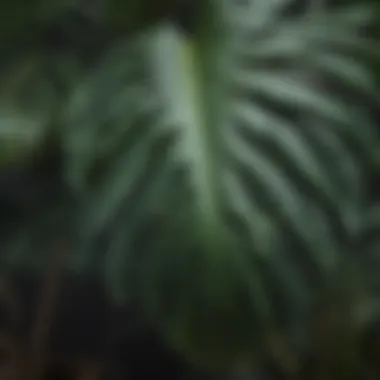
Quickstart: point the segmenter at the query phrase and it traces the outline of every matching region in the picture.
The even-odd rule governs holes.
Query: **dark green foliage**
[[[66,270],[104,278],[108,292],[118,304],[135,300],[152,326],[192,362],[226,372],[242,361],[248,367],[270,357],[276,362],[272,338],[278,335],[295,357],[311,356],[320,366],[327,358],[315,350],[331,353],[336,379],[360,367],[357,331],[363,331],[378,297],[377,193],[372,187],[378,176],[379,135],[372,109],[377,111],[378,95],[373,72],[378,38],[371,28],[377,14],[369,7],[335,9],[329,2],[317,10],[300,1],[237,3],[206,0],[190,10],[173,0],[158,2],[114,0],[103,4],[79,2],[16,11],[9,9],[8,14],[19,21],[3,25],[5,36],[17,44],[4,46],[0,75],[4,84],[0,89],[0,180],[2,268],[6,271],[23,270],[42,273],[59,239],[65,239],[69,252]],[[347,324],[326,326],[338,344],[327,349],[310,328],[321,306],[346,319]],[[193,46],[186,45],[191,35]]]
[[[71,371],[74,377],[76,363],[83,361],[93,361],[103,365],[105,371],[104,375],[106,379],[123,380],[127,378],[135,380],[145,380],[159,375],[171,379],[181,379],[187,373],[191,373],[192,369],[181,357],[168,347],[146,323],[134,307],[114,307],[105,293],[104,288],[98,278],[68,273],[63,278],[58,295],[53,306],[52,318],[48,321],[50,329],[45,352],[48,370],[44,379],[57,379],[52,375],[61,376]],[[32,275],[26,272],[19,272],[7,279],[7,297],[2,298],[0,304],[0,332],[13,338],[18,346],[24,350],[33,349],[33,330],[38,314],[41,291],[43,291],[45,279],[39,275]],[[3,346],[0,355],[3,361],[11,354]]]

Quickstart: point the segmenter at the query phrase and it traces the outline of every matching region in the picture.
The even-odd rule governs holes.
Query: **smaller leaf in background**
[[[2,85],[0,91],[0,163],[1,167],[12,161],[20,162],[24,159],[30,157],[39,150],[50,132],[54,113],[57,109],[58,95],[46,69],[47,60],[43,53],[34,53],[21,55],[16,54],[13,60],[8,60],[8,66],[3,68],[1,75]]]

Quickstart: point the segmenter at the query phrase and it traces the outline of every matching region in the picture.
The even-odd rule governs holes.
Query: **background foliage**
[[[165,339],[195,365],[226,373],[237,366],[257,368],[269,358],[283,371],[298,374],[309,354],[324,378],[344,378],[373,371],[370,359],[361,357],[361,339],[378,321],[379,268],[378,233],[378,160],[377,15],[374,4],[363,2],[309,2],[285,0],[241,2],[207,0],[189,6],[175,2],[107,1],[29,2],[23,6],[16,2],[3,6],[0,105],[0,196],[2,204],[1,267],[6,273],[22,270],[44,274],[54,257],[57,241],[64,240],[69,250],[65,270],[100,276],[115,304],[136,302],[146,317]]]

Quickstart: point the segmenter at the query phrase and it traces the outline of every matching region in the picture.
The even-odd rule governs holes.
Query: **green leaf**
[[[75,90],[66,111],[65,125],[68,183],[83,196],[85,212],[79,218],[78,234],[81,245],[76,258],[79,268],[91,260],[91,247],[97,236],[112,225],[109,250],[105,259],[106,282],[118,299],[136,294],[151,320],[174,345],[192,359],[210,366],[222,366],[234,361],[250,358],[258,348],[266,346],[266,338],[279,326],[290,336],[292,344],[299,345],[299,336],[308,341],[307,328],[316,294],[335,271],[360,230],[365,199],[364,168],[376,156],[377,132],[368,117],[361,119],[361,107],[341,91],[337,83],[350,86],[350,95],[372,94],[372,75],[366,60],[370,43],[359,31],[372,12],[346,9],[285,17],[281,10],[291,2],[254,3],[249,5],[250,17],[239,20],[236,3],[205,0],[200,6],[198,27],[190,42],[171,23],[164,23],[115,47]],[[153,219],[153,226],[149,233],[144,230]],[[136,242],[140,233],[144,242]]]
[[[185,248],[180,244],[186,233],[168,232],[166,247],[158,248],[153,266],[159,267],[154,274],[148,271],[145,300],[153,320],[165,321],[167,334],[189,355],[211,362],[225,350],[244,356],[248,350],[244,338],[254,342],[254,331],[269,334],[278,315],[271,315],[276,307],[273,291],[292,301],[292,312],[301,320],[300,326],[307,326],[306,315],[300,310],[309,309],[316,290],[332,274],[360,220],[364,187],[354,192],[351,185],[367,159],[372,159],[376,146],[375,130],[371,124],[362,124],[359,132],[356,116],[342,94],[330,85],[330,78],[337,70],[329,52],[330,46],[337,47],[336,57],[343,60],[346,50],[355,51],[359,23],[352,13],[307,15],[302,19],[276,23],[276,7],[255,8],[256,12],[266,12],[255,17],[267,21],[253,27],[242,50],[236,49],[243,39],[238,35],[248,25],[228,29],[228,13],[234,5],[220,5],[208,0],[204,6],[204,15],[192,48],[169,26],[158,31],[152,64],[163,98],[168,100],[168,111],[179,138],[173,158],[173,166],[180,165],[186,170],[191,196],[185,199],[194,220],[186,235],[198,248]],[[350,82],[357,91],[371,83],[371,74],[363,61],[350,61],[349,69],[339,72],[339,80]],[[249,249],[240,251],[229,247],[232,239],[239,239],[242,226],[248,231]],[[251,307],[249,312],[241,306],[233,289],[252,289]],[[273,42],[283,36],[302,43],[293,51]],[[223,346],[217,339],[238,325],[241,333],[234,330],[235,341]],[[218,328],[215,321],[228,315],[225,305],[234,305],[235,316]],[[343,146],[339,153],[326,143],[325,134],[330,134]],[[183,307],[179,297],[165,301],[165,295],[178,288],[183,289]],[[239,229],[228,223],[224,213],[228,208],[239,221]],[[280,67],[265,68],[266,59],[270,65],[277,45]],[[181,282],[190,275],[207,279],[200,284]],[[239,310],[246,315],[255,315],[250,326],[239,319]],[[284,283],[291,272],[300,274],[293,286]],[[196,313],[205,308],[210,321],[197,319]],[[160,287],[174,271],[176,277],[168,288]],[[339,164],[334,172],[326,156],[334,156]],[[341,166],[352,163],[351,172],[341,176]],[[331,19],[335,22],[331,32],[320,27]],[[356,149],[360,149],[362,161],[354,161]],[[198,270],[189,268],[192,259],[198,262]],[[284,256],[288,249],[292,251],[284,267]],[[228,279],[227,291],[220,278]],[[316,121],[317,126],[304,121],[312,118]],[[213,331],[211,341],[206,331]],[[247,63],[247,54],[250,50],[252,54]],[[184,261],[175,261],[179,254]],[[214,271],[216,267],[220,271],[218,277]],[[360,79],[353,83],[358,72]]]

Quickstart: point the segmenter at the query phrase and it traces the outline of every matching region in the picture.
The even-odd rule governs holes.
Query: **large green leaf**
[[[78,230],[84,242],[77,254],[82,266],[91,255],[91,241],[106,226],[115,223],[111,246],[105,260],[107,282],[117,295],[137,292],[148,314],[163,330],[166,336],[191,357],[209,364],[244,357],[265,341],[276,324],[283,327],[294,345],[302,342],[316,292],[341,263],[360,228],[365,196],[364,167],[374,159],[377,142],[374,130],[358,97],[369,98],[374,92],[366,58],[373,46],[360,32],[370,20],[371,12],[361,8],[311,13],[289,17],[283,11],[292,1],[256,2],[248,8],[231,2],[207,0],[200,6],[198,26],[191,47],[174,25],[162,24],[111,52],[101,67],[94,69],[74,93],[64,122],[68,129],[66,144],[69,161],[67,172],[71,184],[86,196],[87,208]],[[153,219],[153,226],[137,248],[136,236]],[[136,279],[131,290],[129,277],[134,270]]]
[[[372,126],[358,118],[358,114],[339,92],[329,85],[330,80],[349,82],[358,93],[375,93],[369,73],[360,61],[360,52],[367,41],[361,39],[358,32],[361,19],[349,12],[311,15],[298,19],[273,22],[277,9],[273,5],[267,8],[258,6],[253,10],[259,22],[251,32],[236,24],[233,30],[217,16],[219,9],[216,5],[200,28],[192,55],[181,56],[184,41],[178,41],[175,30],[163,29],[157,40],[156,60],[153,65],[164,96],[170,97],[172,115],[179,137],[173,163],[185,165],[193,197],[182,201],[191,204],[193,218],[181,234],[168,231],[166,249],[152,248],[153,254],[148,266],[153,272],[147,271],[147,281],[151,285],[145,293],[147,302],[156,320],[162,321],[177,343],[204,358],[228,347],[228,352],[244,348],[243,341],[252,343],[263,326],[271,328],[270,310],[274,312],[273,320],[282,315],[274,293],[287,300],[287,309],[279,319],[292,321],[292,327],[302,331],[315,290],[341,261],[360,222],[364,188],[360,189],[360,172],[365,161],[372,160],[377,144]],[[227,316],[226,304],[236,313],[260,316],[248,327],[236,316],[212,333],[218,319]],[[187,286],[184,279],[195,274],[186,261],[171,267],[175,255],[188,256],[188,260],[199,260],[197,283]],[[247,232],[250,249],[226,249],[240,235],[242,224]],[[252,290],[242,309],[239,298],[231,291],[240,287]],[[160,287],[172,271],[177,271],[177,281],[166,291]],[[185,248],[179,243],[194,238],[203,249]],[[234,336],[236,345],[217,343],[216,336]],[[181,289],[165,311],[165,297],[175,289]],[[299,47],[293,53],[276,41],[287,36],[289,45]],[[239,222],[238,226],[231,225],[225,215],[227,209]],[[210,319],[201,321],[191,311],[198,314],[200,310]],[[200,332],[202,323],[208,326],[210,334]],[[267,291],[266,302],[261,303],[263,287]],[[225,17],[234,13],[226,4]],[[354,61],[345,60],[356,52],[358,58]],[[213,347],[208,340],[211,334],[215,340]],[[330,24],[328,32],[322,26]],[[194,228],[199,234],[190,234]]]

